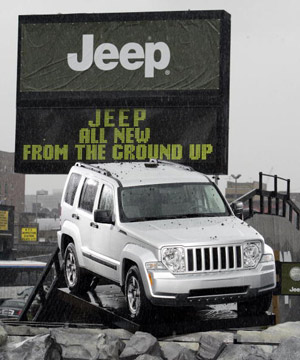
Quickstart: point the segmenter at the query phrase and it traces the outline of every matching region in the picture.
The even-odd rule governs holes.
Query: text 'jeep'
[[[70,290],[74,292],[87,291],[94,276],[103,277],[120,285],[125,295],[130,316],[137,321],[143,320],[153,306],[201,306],[211,304],[238,302],[238,312],[263,313],[268,309],[271,302],[272,291],[276,284],[274,255],[272,249],[266,245],[262,236],[245,222],[236,217],[216,186],[208,177],[186,166],[157,160],[149,160],[151,162],[88,164],[77,163],[72,167],[68,176],[62,198],[61,229],[58,233],[58,242],[64,261],[65,279]]]

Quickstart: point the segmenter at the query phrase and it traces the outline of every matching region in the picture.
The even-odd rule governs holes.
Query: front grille
[[[216,246],[196,248],[191,248],[187,249],[187,272],[203,272],[226,271],[240,269],[242,269],[242,245],[233,245],[231,246]]]

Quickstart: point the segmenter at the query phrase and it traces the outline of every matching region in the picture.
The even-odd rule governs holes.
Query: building
[[[25,208],[27,212],[31,212],[35,214],[37,213],[39,218],[52,217],[57,217],[60,212],[60,205],[62,194],[62,190],[53,190],[53,194],[41,195],[36,196],[36,194],[32,195],[25,195]]]
[[[14,173],[14,153],[0,151],[0,203],[3,205],[7,205],[14,206],[15,210],[15,220],[18,220],[18,215],[24,211],[25,199],[25,174],[18,174]]]
[[[5,232],[5,223],[3,229],[3,233],[0,239],[0,259],[8,258],[12,256],[11,252],[14,244],[19,237],[19,227],[20,215],[24,212],[25,198],[25,174],[16,174],[14,171],[14,153],[0,151],[0,204],[2,208],[3,219],[5,219],[6,214],[9,213],[9,218],[13,218],[12,223],[13,231],[9,231],[9,234],[12,234],[10,240],[8,235]]]

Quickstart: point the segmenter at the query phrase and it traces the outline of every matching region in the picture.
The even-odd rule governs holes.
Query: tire
[[[138,322],[144,322],[148,319],[151,319],[151,314],[153,310],[153,306],[147,298],[145,293],[143,284],[140,273],[138,267],[134,265],[128,271],[126,275],[125,286],[125,297],[127,305],[128,312],[131,319]]]
[[[73,243],[69,243],[65,251],[64,258],[64,275],[66,283],[69,289],[72,293],[79,294],[84,293],[88,291],[90,287],[92,279],[92,275],[85,273],[83,269],[80,268],[76,252],[75,246]]]
[[[272,300],[272,293],[270,293],[263,296],[259,296],[254,298],[250,301],[238,303],[237,307],[238,313],[238,314],[243,316],[252,315],[258,315],[263,314],[270,308]]]

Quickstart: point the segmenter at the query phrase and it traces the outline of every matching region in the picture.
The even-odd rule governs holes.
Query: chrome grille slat
[[[187,253],[191,251],[192,253],[188,260],[189,264],[187,267],[187,272],[191,273],[192,272],[196,273],[205,272],[231,271],[243,268],[242,263],[242,245],[229,245],[225,246],[215,245],[214,246],[194,247],[188,248]]]
[[[195,272],[197,269],[197,264],[196,251],[193,251],[193,268]]]
[[[221,269],[221,248],[219,247],[217,248],[218,254],[218,269]]]
[[[225,247],[226,259],[225,257],[226,261],[226,270],[229,270],[229,250],[227,246]]]
[[[213,269],[213,248],[210,247],[209,250],[210,264],[210,271],[214,270]]]

